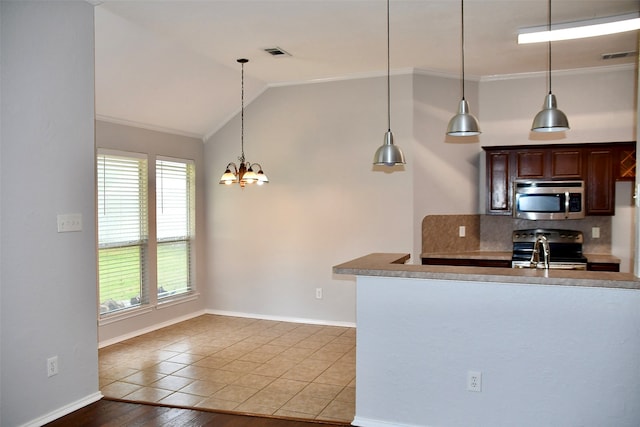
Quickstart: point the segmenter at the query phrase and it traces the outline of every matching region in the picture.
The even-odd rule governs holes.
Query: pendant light
[[[387,83],[387,107],[388,129],[384,136],[384,143],[376,150],[373,165],[391,166],[400,165],[406,163],[404,156],[400,148],[393,144],[393,135],[391,131],[390,120],[390,37],[389,0],[387,0]]]
[[[447,130],[447,134],[453,136],[473,136],[481,134],[477,118],[469,113],[469,105],[465,98],[465,78],[464,55],[464,0],[461,0],[461,42],[462,72],[461,76],[462,94],[462,99],[460,102],[458,112],[449,122]]]
[[[561,110],[557,109],[557,105],[556,98],[551,89],[551,40],[548,43],[548,85],[549,91],[545,98],[542,110],[534,118],[531,130],[535,132],[556,132],[565,131],[570,129],[567,117]],[[548,0],[548,30],[551,31],[551,0]]]
[[[232,162],[228,164],[219,182],[221,184],[231,185],[238,182],[243,189],[248,184],[254,184],[260,185],[270,182],[264,173],[260,164],[247,162],[244,153],[244,64],[250,61],[247,59],[241,58],[236,61],[241,64],[241,152],[241,156],[237,158],[240,162],[239,166]],[[254,167],[258,167],[258,172],[254,172]],[[233,166],[233,173],[231,169]]]

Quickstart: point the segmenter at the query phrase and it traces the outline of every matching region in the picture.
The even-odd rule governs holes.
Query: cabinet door
[[[551,149],[551,178],[558,179],[582,179],[583,175],[583,164],[582,160],[583,156],[583,150],[579,149]]]
[[[511,214],[511,194],[510,181],[509,158],[509,152],[501,151],[488,151],[486,157],[487,183],[487,213],[496,214],[502,214],[506,215]]]
[[[614,149],[587,149],[587,168],[586,191],[586,215],[614,215],[615,185],[613,173],[613,169]]]
[[[528,149],[524,150],[518,150],[515,154],[515,174],[517,178],[531,178],[535,179],[546,178],[545,167],[545,159],[547,150],[539,149]]]

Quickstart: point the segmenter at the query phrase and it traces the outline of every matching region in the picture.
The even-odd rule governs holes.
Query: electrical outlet
[[[469,391],[480,392],[482,389],[482,376],[481,372],[477,371],[468,371],[467,378],[467,390]]]
[[[51,377],[58,374],[59,373],[58,362],[58,356],[54,356],[47,359],[47,377]]]
[[[600,227],[592,227],[592,238],[595,239],[600,238]]]
[[[316,299],[322,299],[323,297],[323,289],[321,288],[316,288]]]
[[[459,237],[465,237],[466,233],[466,227],[464,226],[459,226]]]

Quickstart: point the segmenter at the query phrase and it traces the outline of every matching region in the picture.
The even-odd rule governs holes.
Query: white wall
[[[529,132],[534,117],[541,109],[547,91],[546,74],[536,74],[510,77],[506,76],[492,80],[482,81],[480,85],[480,104],[483,133],[481,137],[481,145],[508,145],[546,143],[591,142],[634,141],[636,137],[635,127],[636,121],[635,113],[636,71],[633,66],[622,66],[576,71],[559,71],[553,73],[553,92],[557,98],[558,106],[568,117],[571,129],[563,133],[550,133],[542,134]]]
[[[396,144],[402,148],[409,161],[403,170],[388,172],[373,169],[373,153],[382,143],[387,128],[386,83],[384,77],[272,88],[247,107],[245,113],[245,153],[248,161],[261,163],[271,182],[264,187],[229,187],[217,184],[226,164],[240,156],[240,124],[238,116],[206,142],[207,186],[208,277],[210,285],[208,307],[215,310],[281,317],[338,322],[355,322],[355,286],[353,281],[332,277],[331,266],[370,252],[410,252],[412,245],[413,221],[413,197],[412,171],[415,166],[412,136],[412,76],[392,76],[392,127]],[[315,290],[318,286],[324,289],[324,299],[315,300]]]
[[[207,292],[205,246],[206,229],[204,196],[206,191],[205,179],[204,144],[200,139],[149,130],[100,121],[96,121],[96,147],[149,154],[151,176],[154,180],[153,163],[156,156],[163,156],[194,160],[196,171],[196,228],[195,261],[195,287],[196,299],[178,300],[176,304],[170,303],[152,307],[152,311],[132,317],[116,318],[116,321],[101,321],[98,331],[100,346],[158,328],[164,325],[191,317],[204,312]],[[155,208],[155,199],[148,202],[151,209]]]
[[[0,170],[1,226],[1,381],[0,425],[10,427],[30,422],[41,424],[53,412],[59,414],[98,398],[96,306],[96,272],[94,206],[94,118],[93,7],[84,1],[50,2],[46,1],[4,2],[0,3],[1,21],[1,166]],[[82,213],[83,228],[81,232],[57,233],[57,214]],[[58,355],[59,375],[47,379],[46,359]]]
[[[357,280],[358,306],[356,426],[430,426],[453,427],[483,426],[502,427],[574,426],[593,427],[607,426],[636,427],[640,418],[640,371],[638,367],[640,315],[640,291],[634,290],[548,285],[505,284],[484,282],[370,277],[359,276]],[[482,376],[481,392],[467,392],[467,371],[480,371]]]
[[[446,135],[449,120],[457,113],[462,94],[460,79],[416,73],[414,77],[414,136],[416,143],[414,150],[414,158],[410,159],[414,164],[414,216],[412,226],[414,230],[414,240],[413,253],[415,257],[414,262],[419,264],[422,245],[422,221],[425,215],[450,214],[462,215],[478,213],[479,139],[482,137],[451,137]],[[465,81],[465,97],[470,106],[470,110],[479,120],[482,128],[482,119],[479,109],[478,81]]]

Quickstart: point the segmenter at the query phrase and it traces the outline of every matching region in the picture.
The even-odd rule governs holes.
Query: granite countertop
[[[575,286],[640,290],[640,279],[629,273],[565,270],[521,269],[485,267],[447,266],[438,266],[403,264],[410,258],[410,254],[402,253],[374,253],[334,266],[332,271],[337,274],[368,276],[395,277],[444,280],[493,282],[502,283]]]
[[[422,253],[420,258],[460,259],[487,260],[511,260],[512,252],[500,251],[466,251],[464,252],[454,252]],[[620,264],[620,258],[608,254],[584,254],[588,261],[588,262],[601,263],[609,263]]]

